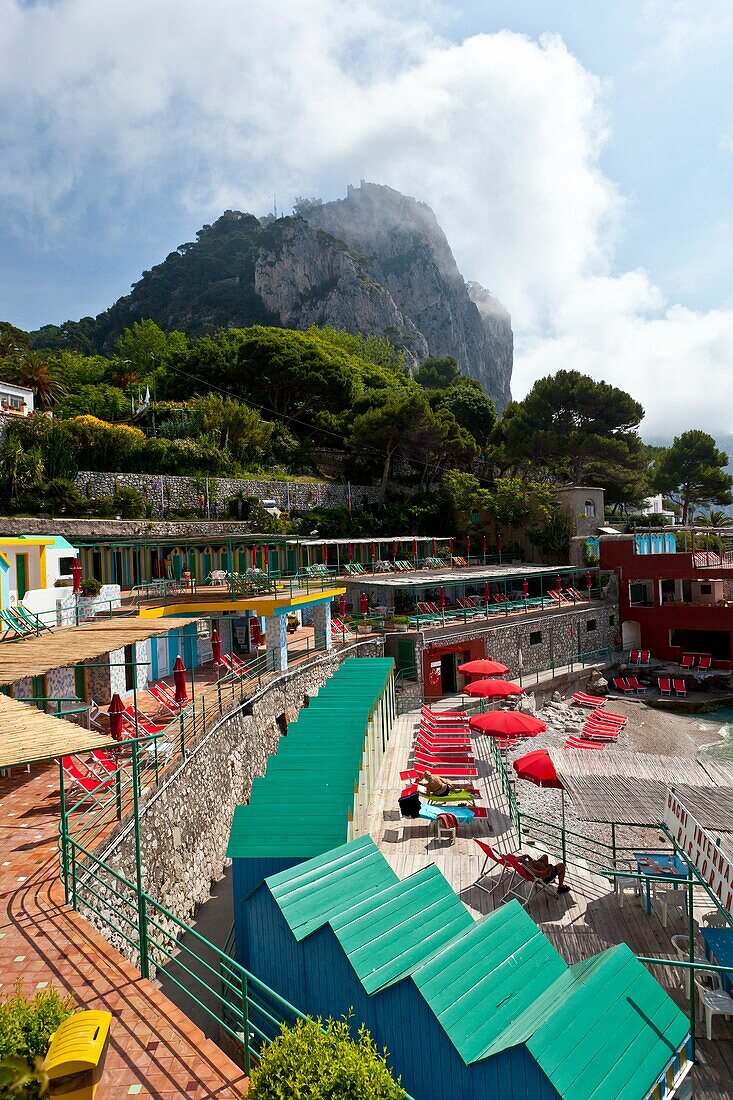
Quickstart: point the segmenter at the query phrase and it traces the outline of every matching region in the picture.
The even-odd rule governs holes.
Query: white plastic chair
[[[640,891],[639,882],[636,878],[630,877],[617,876],[614,881],[614,889],[618,899],[620,908],[624,909],[624,895],[627,890],[632,890],[635,898],[639,896]]]
[[[671,937],[671,942],[679,958],[685,961],[689,961],[689,941],[687,935],[681,934]],[[691,971],[685,968],[682,972],[683,981],[686,997],[689,998],[690,992],[690,975]],[[699,975],[696,970],[695,975],[695,982],[700,978],[701,985],[710,986],[711,974]],[[695,963],[699,963],[701,968],[709,965],[709,961],[703,955],[699,955],[696,950],[694,957]],[[696,949],[699,945],[696,940]]]
[[[719,974],[713,973],[706,976],[705,984],[695,976],[695,984],[698,995],[698,1004],[700,1019],[705,1013],[707,1040],[712,1041],[712,1016],[717,1015],[723,1015],[727,1018],[733,1016],[733,997],[724,991]]]
[[[683,888],[667,888],[665,889],[655,889],[653,896],[653,908],[661,912],[661,921],[664,928],[667,929],[668,917],[668,912],[670,908],[685,910],[686,906],[687,891]]]

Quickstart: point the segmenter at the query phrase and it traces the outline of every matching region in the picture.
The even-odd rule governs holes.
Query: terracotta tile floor
[[[11,778],[0,778],[0,994],[10,991],[19,978],[25,993],[52,985],[70,994],[80,1006],[109,1010],[114,1017],[104,1075],[97,1092],[97,1100],[116,1100],[128,1096],[229,1100],[246,1095],[247,1081],[242,1072],[150,982],[146,980],[85,921],[63,904],[63,890],[58,875],[58,777],[54,765],[35,765],[30,774],[18,769]]]

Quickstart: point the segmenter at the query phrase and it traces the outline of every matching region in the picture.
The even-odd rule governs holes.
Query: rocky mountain
[[[142,276],[129,293],[97,317],[41,329],[34,336],[35,346],[72,347],[84,351],[111,351],[120,332],[139,319],[151,318],[166,330],[178,329],[195,336],[221,328],[265,324],[304,329],[312,325],[330,325],[350,331],[386,336],[403,351],[410,369],[429,356],[454,355],[463,372],[479,380],[501,409],[510,398],[513,340],[509,314],[497,299],[476,283],[464,283],[446,238],[429,207],[390,188],[363,182],[358,188],[349,186],[346,199],[323,204],[317,200],[299,201],[294,217],[258,219],[252,215],[230,210]]]

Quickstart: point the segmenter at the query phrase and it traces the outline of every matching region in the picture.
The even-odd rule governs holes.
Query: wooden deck
[[[490,755],[488,738],[474,738],[479,778],[475,783],[483,792],[479,804],[487,808],[489,816],[462,827],[455,842],[437,841],[432,822],[400,818],[397,802],[403,785],[398,774],[408,766],[411,745],[418,725],[419,711],[406,713],[397,720],[368,809],[366,828],[401,879],[432,863],[436,864],[477,919],[500,903],[500,890],[490,895],[474,888],[484,858],[472,837],[489,837],[500,851],[517,851],[517,842]],[[528,911],[570,965],[623,941],[639,956],[676,958],[670,937],[688,931],[682,914],[670,910],[667,930],[656,915],[647,916],[638,901],[627,892],[622,909],[609,881],[574,863],[567,877],[572,892],[558,897],[543,893],[534,899]],[[713,1018],[713,1042],[705,1039],[704,1022],[697,1025],[697,1064],[693,1072],[696,1100],[733,1100],[733,1023],[720,1016]],[[659,965],[651,970],[684,1011],[688,1011],[680,970]],[[695,895],[695,914],[706,913],[714,907],[701,889]],[[523,838],[522,851],[535,852],[529,838]]]

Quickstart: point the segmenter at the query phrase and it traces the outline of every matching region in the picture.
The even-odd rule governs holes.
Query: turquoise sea
[[[725,708],[705,715],[694,716],[694,720],[698,723],[702,721],[713,724],[719,725],[719,734],[720,740],[711,740],[711,744],[706,744],[701,751],[705,754],[717,759],[733,761],[733,708]]]

